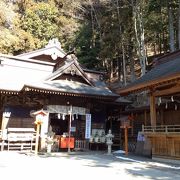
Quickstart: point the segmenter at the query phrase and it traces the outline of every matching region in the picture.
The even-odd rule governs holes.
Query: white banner
[[[85,139],[90,139],[91,135],[91,114],[86,114],[86,124],[85,135]]]

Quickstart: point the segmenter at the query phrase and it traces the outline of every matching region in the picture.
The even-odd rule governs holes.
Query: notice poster
[[[85,139],[90,139],[91,135],[91,114],[86,114],[86,124],[85,135]]]
[[[140,132],[138,132],[137,141],[145,141],[145,139],[144,134],[143,134]]]

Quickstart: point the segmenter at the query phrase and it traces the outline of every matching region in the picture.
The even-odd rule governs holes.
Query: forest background
[[[133,81],[138,77],[143,75],[151,68],[153,60],[160,55],[180,49],[180,0],[0,0],[0,53],[16,55],[22,53],[31,51],[45,46],[51,38],[58,38],[64,48],[67,52],[75,48],[75,53],[81,63],[87,68],[108,72],[106,79],[110,82],[118,82],[122,86]]]

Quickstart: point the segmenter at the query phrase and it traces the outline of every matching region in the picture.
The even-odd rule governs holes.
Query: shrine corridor
[[[140,180],[143,179],[153,179],[161,180],[159,179],[167,180],[174,179],[172,180],[180,179],[180,166],[178,166],[156,162],[149,159],[129,156],[128,158],[123,155],[118,155],[118,157],[114,155],[106,155],[105,153],[99,152],[81,153],[69,155],[66,153],[61,153],[53,154],[50,156],[43,155],[39,156],[36,156],[32,154],[21,154],[14,152],[8,152],[4,152],[0,152],[0,179],[26,180],[57,179],[79,179],[77,180],[85,179],[91,180],[95,179],[108,180],[116,180],[123,179],[127,180],[136,179]]]

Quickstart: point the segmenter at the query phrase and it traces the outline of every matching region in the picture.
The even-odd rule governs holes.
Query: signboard
[[[76,127],[71,127],[71,132],[76,132]]]
[[[85,135],[85,139],[90,139],[91,135],[91,114],[86,114],[86,124]]]
[[[130,121],[128,120],[124,121],[121,121],[121,126],[124,127],[129,127],[130,125]]]
[[[138,132],[137,141],[145,141],[145,139],[144,134],[143,134],[140,132]]]
[[[38,121],[42,121],[42,123],[44,119],[44,115],[41,114],[37,114],[36,117],[37,122]]]

